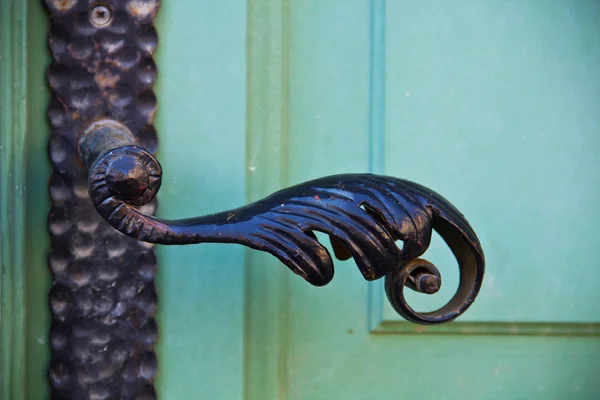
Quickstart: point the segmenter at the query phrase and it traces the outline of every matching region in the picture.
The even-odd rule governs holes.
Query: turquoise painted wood
[[[452,324],[427,329],[401,321],[386,303],[381,283],[366,283],[352,261],[338,262],[333,283],[323,288],[312,288],[270,256],[226,244],[159,248],[159,371],[157,385],[161,399],[289,400],[418,398],[425,399],[600,399],[600,297],[598,293],[600,238],[594,226],[599,222],[600,172],[596,154],[600,149],[600,3],[594,0],[447,1],[371,0],[163,0],[156,25],[161,39],[156,57],[159,68],[157,127],[160,139],[159,158],[165,170],[158,214],[167,217],[186,217],[238,206],[300,181],[339,172],[378,172],[416,180],[439,191],[465,213],[479,235],[486,252],[488,271],[481,295],[468,313]],[[2,342],[16,338],[16,329],[25,329],[23,349],[2,353],[2,367],[15,366],[9,387],[0,391],[31,399],[45,398],[48,317],[46,297],[49,280],[45,259],[48,167],[45,152],[48,129],[44,117],[47,92],[43,74],[47,64],[45,15],[40,2],[30,1],[24,6],[1,4],[28,22],[11,33],[28,45],[20,50],[4,40],[2,47],[27,60],[2,79],[20,78],[20,89],[3,91],[3,99],[26,92],[26,104],[16,108],[19,124],[4,120],[23,142],[10,150],[15,160],[26,160],[21,204],[10,208],[27,210],[18,223],[24,224],[26,248],[2,245],[3,256],[19,261],[2,266],[25,265],[25,274],[13,274],[26,288],[15,287],[10,296],[25,298],[23,307],[2,305],[23,316]],[[423,310],[447,301],[456,285],[456,263],[438,239],[426,256],[443,270],[443,292],[430,298],[416,294],[408,299]],[[2,235],[14,229],[3,220]]]
[[[49,173],[47,154],[48,127],[45,114],[48,95],[44,72],[48,61],[47,50],[47,22],[41,2],[0,0],[0,263],[0,399],[42,399],[48,397],[47,370],[49,349],[47,339],[50,319],[47,302],[47,294],[50,280],[46,257],[48,242],[46,224],[49,205],[47,188]]]
[[[4,27],[0,33],[0,216],[0,285],[0,398],[20,397],[24,395],[23,383],[25,350],[23,341],[25,322],[24,294],[25,274],[23,270],[24,261],[25,189],[25,133],[27,104],[26,99],[26,54],[21,48],[26,42],[27,21],[24,6],[0,2],[0,26]],[[13,22],[10,17],[16,17]]]
[[[338,264],[334,281],[325,288],[313,288],[267,256],[223,245],[160,249],[161,334],[159,388],[165,398],[330,399],[383,399],[393,397],[433,399],[596,398],[600,393],[597,371],[600,354],[600,310],[594,261],[599,258],[598,210],[600,172],[594,156],[599,149],[600,51],[597,2],[524,1],[476,2],[354,0],[252,1],[247,3],[181,2],[163,4],[158,25],[161,37],[158,128],[161,133],[160,157],[166,170],[160,212],[169,217],[216,211],[258,198],[284,186],[331,173],[371,171],[404,177],[433,187],[454,202],[468,216],[485,246],[489,269],[482,294],[471,310],[455,324],[426,329],[400,321],[384,299],[381,283],[366,284],[351,261]],[[411,302],[426,310],[451,297],[457,278],[453,256],[436,240],[428,256],[443,269],[444,289],[437,297],[411,296]]]
[[[160,111],[157,115],[160,148],[158,153],[166,179],[160,192],[159,207],[161,215],[174,218],[215,212],[238,205],[244,198],[245,119],[246,89],[245,84],[246,6],[243,1],[217,2],[191,2],[162,2],[158,20],[160,42],[156,57],[159,68],[159,78],[156,89]],[[244,304],[244,254],[241,247],[205,245],[159,249],[158,293],[160,297],[158,323],[160,328],[158,385],[163,399],[219,398],[228,399],[240,398],[243,373]]]

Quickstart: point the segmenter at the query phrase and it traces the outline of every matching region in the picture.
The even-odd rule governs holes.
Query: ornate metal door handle
[[[369,174],[351,174],[330,176],[293,186],[246,206],[212,215],[180,220],[164,220],[143,213],[135,207],[146,204],[153,199],[161,184],[162,171],[159,163],[149,152],[135,145],[134,137],[127,127],[113,120],[100,120],[89,125],[81,136],[78,145],[79,154],[89,171],[89,193],[94,206],[101,216],[120,232],[141,241],[160,244],[192,244],[208,242],[237,243],[272,254],[293,271],[313,285],[320,286],[331,282],[334,272],[332,259],[327,249],[316,239],[315,231],[328,234],[336,257],[342,261],[352,257],[366,280],[386,278],[386,293],[395,310],[407,320],[422,324],[436,324],[453,320],[465,311],[473,302],[481,286],[484,273],[484,255],[476,235],[464,216],[444,198],[430,189],[406,180]],[[428,248],[433,230],[438,232],[454,253],[460,269],[460,282],[456,294],[445,306],[433,312],[423,313],[414,311],[405,300],[403,287],[430,294],[437,292],[441,283],[440,273],[434,265],[420,257]],[[401,249],[395,244],[398,239],[404,243]]]
[[[157,364],[154,348],[157,331],[155,286],[156,259],[153,250],[139,241],[166,244],[190,244],[206,242],[237,243],[272,254],[313,285],[326,285],[333,277],[333,261],[327,249],[317,239],[315,232],[328,233],[336,257],[343,260],[353,257],[366,280],[373,280],[386,276],[386,291],[393,306],[405,319],[422,324],[435,324],[454,320],[472,304],[481,286],[484,273],[484,255],[475,233],[460,212],[441,196],[418,184],[401,179],[365,174],[330,176],[291,187],[245,207],[196,218],[171,221],[153,217],[152,200],[161,185],[161,167],[152,154],[158,143],[153,121],[157,101],[152,89],[157,74],[153,54],[159,39],[153,24],[160,0],[137,1],[45,0],[50,16],[49,46],[52,57],[47,73],[51,96],[47,112],[53,132],[49,139],[49,153],[53,168],[49,186],[52,203],[48,224],[51,241],[48,262],[54,277],[48,298],[53,319],[49,338],[52,354],[49,371],[53,399],[104,399],[157,398],[153,385]],[[433,229],[439,233],[455,254],[461,274],[457,292],[447,305],[432,313],[417,313],[406,303],[404,287],[430,294],[440,289],[441,277],[434,265],[420,258],[429,246]]]

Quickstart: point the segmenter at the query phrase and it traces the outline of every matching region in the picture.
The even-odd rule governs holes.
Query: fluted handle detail
[[[79,154],[89,170],[89,191],[92,202],[101,216],[122,233],[142,241],[160,244],[190,244],[210,242],[235,243],[270,253],[311,284],[321,286],[330,282],[334,273],[332,257],[326,247],[318,241],[315,232],[328,233],[336,257],[342,261],[352,257],[366,280],[374,280],[386,276],[386,293],[395,310],[409,321],[422,324],[434,324],[451,321],[467,310],[477,296],[483,280],[485,265],[483,252],[477,236],[465,218],[451,203],[430,189],[406,180],[370,174],[347,174],[330,176],[310,181],[282,190],[254,203],[236,209],[190,219],[166,220],[144,214],[136,207],[148,203],[159,190],[162,173],[160,165],[151,154],[134,144],[133,136],[123,124],[108,120],[92,123],[82,135],[79,144]],[[430,294],[437,292],[441,284],[441,275],[433,264],[420,258],[429,247],[433,229],[438,232],[457,258],[460,274],[459,286],[454,296],[444,307],[429,313],[417,313],[405,302],[404,287]],[[396,245],[397,239],[403,242],[402,249]]]

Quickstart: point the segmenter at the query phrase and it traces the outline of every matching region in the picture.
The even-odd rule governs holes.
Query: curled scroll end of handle
[[[457,260],[459,268],[459,285],[456,292],[449,302],[437,310],[423,313],[415,311],[407,302],[404,295],[405,287],[427,294],[433,294],[439,290],[441,283],[441,277],[439,272],[433,264],[423,259],[417,258],[401,264],[398,268],[388,273],[385,279],[385,286],[388,299],[393,307],[402,317],[411,322],[424,325],[434,325],[452,321],[461,315],[471,306],[478,294],[482,284],[485,267],[485,261],[477,240],[471,241],[451,224],[447,222],[437,223],[435,227],[454,254]]]

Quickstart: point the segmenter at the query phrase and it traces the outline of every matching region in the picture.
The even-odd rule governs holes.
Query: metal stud
[[[103,5],[96,5],[90,12],[90,21],[94,26],[99,27],[103,27],[109,25],[111,21],[112,17],[111,11],[107,7]]]

